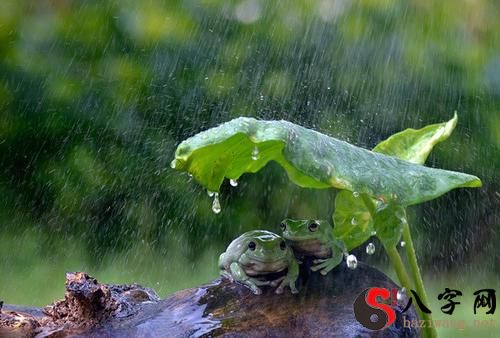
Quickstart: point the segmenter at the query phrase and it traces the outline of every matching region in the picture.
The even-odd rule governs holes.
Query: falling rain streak
[[[330,220],[335,209],[335,189],[304,189],[292,183],[282,169],[273,162],[257,174],[245,174],[239,181],[230,180],[221,187],[224,214],[221,210],[221,196],[196,184],[203,170],[183,161],[182,155],[172,162],[177,145],[188,137],[239,116],[249,116],[264,120],[286,120],[368,149],[400,131],[450,119],[456,109],[458,116],[457,128],[448,142],[443,142],[423,165],[469,172],[483,179],[483,188],[472,191],[461,189],[420,206],[409,206],[411,229],[424,277],[429,280],[429,295],[438,293],[432,282],[442,275],[472,283],[474,276],[484,276],[485,284],[497,281],[495,259],[498,237],[496,214],[499,199],[500,119],[500,1],[416,1],[282,1],[242,0],[182,1],[170,6],[161,0],[139,1],[96,1],[30,1],[0,1],[0,78],[0,158],[1,168],[0,293],[8,303],[50,304],[62,274],[78,264],[111,281],[128,280],[155,286],[162,297],[184,287],[216,278],[215,253],[244,229],[278,226],[272,223],[287,217],[315,217]],[[256,136],[241,153],[253,169],[269,158],[271,149]],[[362,213],[345,215],[345,224],[351,227],[367,226],[367,234],[377,235]],[[308,156],[303,165],[324,170],[327,177],[340,174],[335,165],[321,166]],[[351,197],[360,204],[368,191],[356,185]],[[412,245],[408,239],[396,243],[404,260]],[[296,132],[288,135],[292,147],[301,146],[303,141]],[[404,198],[401,194],[376,202],[378,206]],[[14,281],[26,281],[26,271],[30,271],[29,287],[19,288]],[[382,244],[370,260],[384,259]],[[190,180],[178,170],[185,169],[196,175]],[[200,141],[205,143],[213,136],[204,133]],[[347,154],[337,154],[339,161],[347,160]],[[39,252],[50,254],[50,259],[41,259]],[[371,253],[370,238],[365,252]],[[234,178],[241,173],[224,173]],[[424,177],[417,182],[426,187]]]

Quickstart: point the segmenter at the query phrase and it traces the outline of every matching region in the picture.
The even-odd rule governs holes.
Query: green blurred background
[[[438,199],[410,209],[412,229],[435,317],[444,318],[436,297],[446,287],[461,289],[466,296],[452,319],[465,319],[470,326],[475,318],[497,318],[497,337],[500,316],[473,316],[473,290],[498,287],[500,277],[498,239],[500,191],[500,2],[492,0],[320,1],[208,0],[162,1],[0,0],[0,298],[9,303],[42,305],[62,296],[65,271],[85,270],[105,282],[124,283],[137,282],[154,288],[163,296],[217,277],[216,259],[230,241],[243,231],[260,227],[276,231],[282,217],[331,217],[335,191],[302,189],[289,183],[281,168],[271,164],[258,174],[243,176],[237,189],[224,184],[221,195],[222,213],[214,216],[207,193],[188,177],[169,168],[177,143],[197,132],[239,116],[289,120],[369,149],[399,130],[448,120],[458,110],[459,125],[451,138],[436,148],[426,165],[479,175],[485,185],[479,189],[458,189]],[[358,258],[392,274],[382,249],[367,257],[362,248],[356,252]],[[442,329],[442,335],[496,335],[489,329],[476,330],[470,327],[465,331]]]

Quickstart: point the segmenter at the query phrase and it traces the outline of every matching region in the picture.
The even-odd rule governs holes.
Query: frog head
[[[281,228],[284,238],[289,241],[296,242],[310,240],[325,240],[332,237],[332,227],[327,220],[300,220],[286,219],[281,222]]]
[[[281,229],[285,240],[293,249],[297,257],[308,256],[325,257],[331,255],[332,244],[338,244],[333,238],[332,227],[327,220],[298,220],[286,219],[281,222]]]
[[[289,248],[282,237],[274,233],[267,231],[259,230],[257,231],[253,231],[247,239],[242,245],[246,245],[245,255],[247,259],[260,262],[267,262],[286,261]]]

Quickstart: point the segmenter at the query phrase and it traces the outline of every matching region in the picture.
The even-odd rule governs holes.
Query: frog
[[[299,270],[298,263],[292,250],[282,237],[272,232],[265,230],[255,230],[246,232],[231,242],[224,253],[219,256],[219,268],[222,276],[227,278],[232,282],[237,281],[250,288],[253,293],[257,295],[262,293],[261,286],[269,286],[276,287],[275,293],[281,294],[287,285],[290,289],[292,294],[298,293],[295,283],[299,275]],[[271,278],[275,273],[286,272],[286,274],[273,280],[266,280],[266,276]]]
[[[344,242],[333,235],[333,227],[327,220],[318,220],[304,219],[300,220],[289,219],[285,219],[280,224],[282,235],[285,240],[292,248],[297,258],[301,262],[308,256],[313,256],[311,271],[319,271],[322,275],[326,275],[334,268],[342,262],[344,256],[347,252]]]

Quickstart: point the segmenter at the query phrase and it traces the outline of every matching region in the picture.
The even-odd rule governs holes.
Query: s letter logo
[[[381,330],[386,328],[393,324],[396,318],[396,313],[389,305],[378,302],[377,297],[379,297],[383,300],[389,301],[391,297],[391,293],[388,289],[382,288],[371,288],[363,291],[356,299],[353,306],[355,317],[363,326],[371,330]]]

